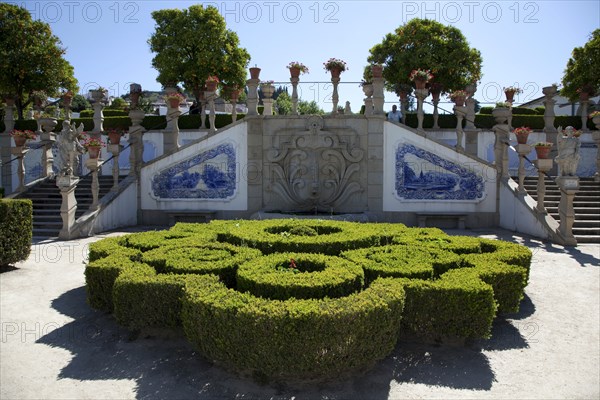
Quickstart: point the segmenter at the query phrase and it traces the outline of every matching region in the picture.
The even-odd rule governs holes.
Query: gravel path
[[[149,335],[131,341],[128,332],[117,325],[112,316],[92,310],[86,305],[83,273],[88,244],[105,236],[64,242],[50,241],[36,243],[28,260],[0,273],[0,399],[128,399],[133,398],[260,399],[388,399],[455,398],[498,399],[518,398],[537,399],[600,399],[600,245],[582,245],[576,248],[565,248],[503,231],[495,234],[488,232],[452,231],[451,234],[468,234],[517,241],[531,248],[534,253],[530,279],[520,313],[495,322],[492,339],[478,341],[459,347],[400,342],[392,354],[367,373],[344,381],[301,388],[261,386],[235,376],[204,361],[181,336]]]

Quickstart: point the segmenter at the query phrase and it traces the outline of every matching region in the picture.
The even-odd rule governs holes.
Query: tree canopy
[[[50,26],[46,23],[32,19],[30,13],[25,9],[12,4],[0,3],[0,92],[4,96],[15,96],[19,118],[23,119],[23,109],[31,103],[30,95],[34,91],[45,91],[50,97],[57,97],[61,89],[75,92],[78,88],[72,65],[64,57],[65,51],[59,38],[52,34]]]
[[[236,33],[226,28],[225,20],[219,13],[217,9],[211,6],[205,8],[201,5],[192,5],[187,10],[167,9],[152,12],[152,16],[156,23],[155,31],[148,41],[151,51],[156,54],[152,61],[152,65],[159,73],[157,81],[166,86],[171,85],[183,84],[186,91],[193,93],[198,102],[206,80],[210,76],[217,76],[220,80],[220,84],[230,86],[236,85],[242,88],[245,84],[246,70],[250,57],[246,49],[239,47],[239,39]]]
[[[469,84],[477,82],[481,77],[481,67],[482,61],[480,52],[476,49],[470,48],[468,42],[459,29],[450,26],[446,26],[436,21],[425,19],[413,19],[406,24],[397,28],[394,33],[388,33],[380,43],[371,48],[368,62],[385,65],[383,76],[386,81],[386,89],[394,92],[394,85],[401,84],[411,84],[409,76],[413,69],[429,69],[434,76],[433,81],[443,85],[443,92],[448,92],[463,89]]]
[[[563,89],[560,94],[572,100],[578,99],[579,94],[578,90],[587,91],[591,96],[600,92],[600,29],[596,29],[590,36],[589,41],[582,47],[577,47],[573,49],[571,58],[568,61],[562,80]]]
[[[292,110],[292,102],[291,97],[286,90],[280,93],[275,103],[276,108],[279,115],[287,115],[291,114]],[[298,112],[302,115],[322,115],[325,113],[318,105],[315,101],[306,101],[299,98],[298,105]]]

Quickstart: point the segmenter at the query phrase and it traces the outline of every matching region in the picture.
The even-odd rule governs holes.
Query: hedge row
[[[187,337],[208,359],[259,379],[327,379],[354,370],[368,367],[391,351],[399,334],[431,339],[489,337],[496,312],[516,312],[527,283],[531,252],[525,247],[508,242],[448,235],[436,228],[407,228],[400,224],[368,224],[312,220],[268,220],[264,221],[213,221],[208,224],[178,224],[170,230],[130,235],[96,242],[90,246],[90,261],[86,269],[88,300],[93,307],[114,312],[119,323],[131,329],[183,326]]]
[[[33,208],[31,200],[19,199],[20,200],[0,199],[0,266],[6,266],[21,261],[26,260],[30,253],[33,227],[32,222],[32,216]]]
[[[339,298],[274,301],[229,289],[213,276],[203,276],[189,282],[184,294],[182,317],[184,330],[188,338],[206,358],[260,381],[271,380],[281,381],[338,378],[343,375],[370,367],[377,361],[387,356],[394,348],[397,342],[404,301],[404,290],[400,281],[381,279],[362,292]]]

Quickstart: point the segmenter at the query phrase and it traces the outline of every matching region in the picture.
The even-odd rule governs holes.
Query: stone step
[[[574,235],[576,239],[578,244],[583,244],[600,243],[600,235]]]

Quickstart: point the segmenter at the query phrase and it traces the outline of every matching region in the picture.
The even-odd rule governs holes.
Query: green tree
[[[36,90],[42,90],[52,97],[57,97],[61,89],[74,91],[78,89],[72,65],[64,58],[65,51],[59,38],[52,34],[50,27],[47,23],[32,19],[28,11],[21,7],[5,3],[0,3],[0,93],[10,96],[16,96],[16,105],[19,119],[23,119],[23,109],[32,102],[29,95]]]
[[[276,111],[277,109],[277,114],[282,115],[287,115],[291,114],[292,110],[292,103],[291,98],[287,92],[288,91],[285,91],[280,93],[275,103]]]
[[[79,94],[76,94],[73,98],[71,104],[71,110],[75,112],[79,112],[86,109],[90,109],[91,105],[87,99],[83,96]]]
[[[468,42],[459,29],[426,19],[413,19],[406,24],[397,28],[394,33],[388,33],[380,43],[371,48],[368,62],[385,65],[383,75],[386,81],[386,90],[394,91],[394,84],[411,84],[409,76],[413,69],[430,69],[434,77],[434,81],[443,85],[443,92],[448,92],[465,88],[468,84],[478,81],[481,77],[481,65],[482,61],[480,53],[477,49],[470,48]]]
[[[216,8],[210,6],[205,8],[201,5],[192,5],[187,10],[167,9],[152,12],[152,16],[156,23],[155,31],[148,41],[151,51],[156,54],[151,62],[153,66],[159,73],[157,81],[166,86],[182,83],[186,91],[193,93],[199,103],[205,80],[210,76],[215,75],[221,80],[220,85],[244,87],[246,77],[246,70],[250,57],[247,51],[239,46],[239,39],[236,33],[226,28],[225,21]]]
[[[123,110],[128,107],[128,103],[122,98],[118,97],[112,100],[111,105],[107,107],[108,109]]]
[[[321,115],[325,114],[324,110],[320,108],[316,102],[315,100],[311,101],[299,100],[298,105],[298,112],[303,115],[309,115],[314,114]]]
[[[567,64],[562,81],[563,87],[560,94],[572,100],[576,100],[579,95],[578,90],[586,91],[592,96],[600,91],[600,29],[596,29],[590,36],[589,41],[582,47],[573,48],[572,55]]]

